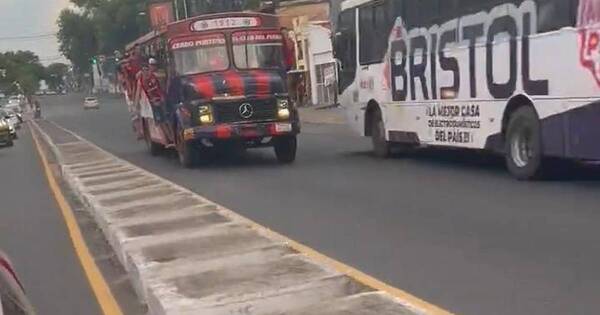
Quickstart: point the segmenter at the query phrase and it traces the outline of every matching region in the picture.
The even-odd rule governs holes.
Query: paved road
[[[31,300],[39,314],[63,315],[68,314],[101,314],[99,308],[74,251],[65,223],[49,189],[29,132],[26,128],[19,132],[21,137],[12,148],[0,148],[0,247],[11,257]]]
[[[411,157],[381,161],[370,156],[368,140],[351,135],[344,126],[324,125],[305,125],[297,163],[291,166],[278,166],[270,150],[252,151],[241,161],[216,161],[211,165],[190,171],[179,168],[175,158],[166,156],[154,159],[145,153],[143,144],[134,140],[124,105],[119,99],[103,99],[101,111],[84,112],[81,108],[82,96],[47,98],[43,113],[50,119],[72,130],[117,155],[199,193],[273,229],[433,303],[461,314],[597,314],[600,288],[600,231],[597,227],[600,220],[600,175],[586,171],[554,181],[531,183],[514,181],[505,171],[497,158],[482,155],[428,151]]]

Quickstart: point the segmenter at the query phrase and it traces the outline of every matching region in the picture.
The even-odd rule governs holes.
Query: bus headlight
[[[205,105],[203,106],[198,106],[199,122],[202,124],[210,124],[214,122],[211,106]]]
[[[290,116],[289,101],[286,99],[279,99],[277,100],[278,110],[278,118],[283,119],[288,119]]]

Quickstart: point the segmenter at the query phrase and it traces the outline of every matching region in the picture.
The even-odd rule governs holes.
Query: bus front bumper
[[[207,126],[201,126],[184,129],[184,141],[195,141],[204,139],[209,140],[248,140],[291,135],[297,135],[300,131],[300,124],[297,122],[262,122],[260,123],[226,124],[222,124]]]

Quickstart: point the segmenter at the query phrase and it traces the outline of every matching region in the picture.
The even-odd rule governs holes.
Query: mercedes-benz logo
[[[253,116],[254,112],[252,105],[249,103],[243,103],[239,108],[239,112],[242,118],[247,119],[251,118]]]

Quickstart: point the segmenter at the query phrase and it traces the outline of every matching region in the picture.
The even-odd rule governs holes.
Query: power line
[[[46,33],[48,34],[30,35],[20,36],[4,37],[0,37],[0,40],[29,40],[45,38],[54,37],[58,34],[56,33]]]

